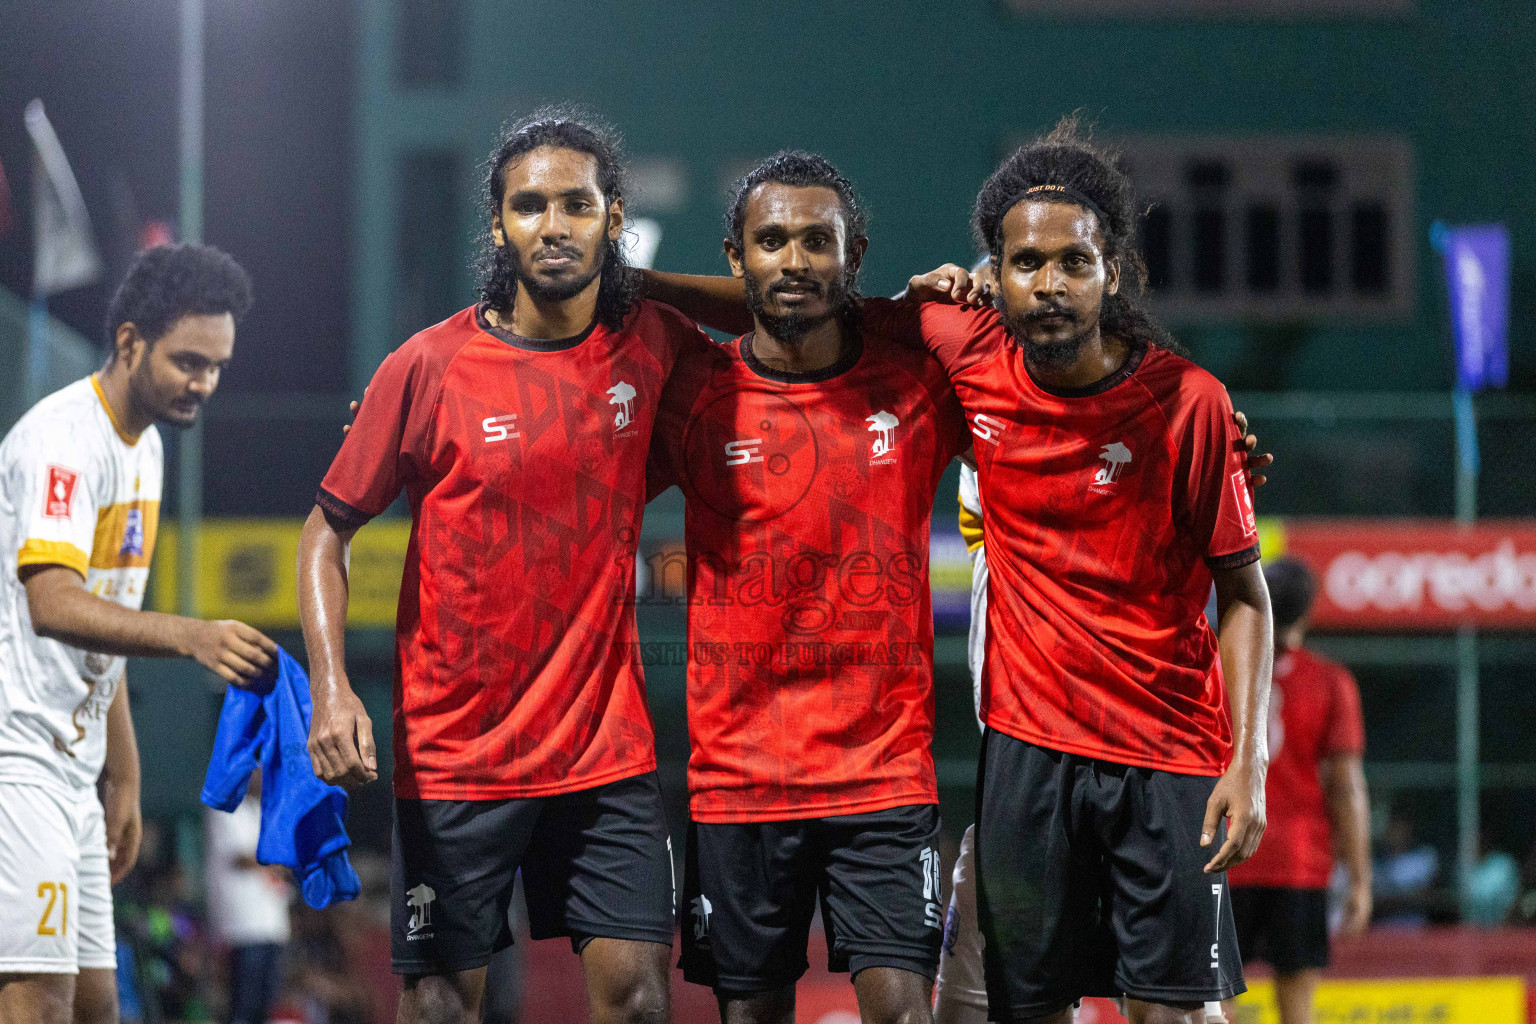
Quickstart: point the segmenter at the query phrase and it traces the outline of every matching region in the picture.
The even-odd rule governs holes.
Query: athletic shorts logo
[[[1251,494],[1247,486],[1247,474],[1245,470],[1237,470],[1231,474],[1230,479],[1234,492],[1234,496],[1244,532],[1246,536],[1253,536],[1257,535],[1255,511]]]
[[[431,938],[433,934],[431,920],[431,908],[436,899],[435,889],[422,883],[407,892],[406,907],[412,911],[407,930],[406,941],[417,941]]]
[[[867,429],[877,435],[871,447],[871,461],[880,460],[894,449],[896,442],[894,433],[900,422],[895,415],[885,410],[881,410],[865,418],[869,425]]]
[[[691,911],[693,919],[693,934],[695,942],[702,942],[708,937],[712,904],[702,893],[691,901]]]
[[[78,479],[78,473],[74,470],[51,464],[48,468],[48,478],[44,512],[44,517],[67,519],[71,517],[72,500]]]
[[[943,929],[944,923],[937,900],[941,891],[941,883],[940,878],[941,862],[938,850],[933,848],[923,848],[918,855],[922,865],[922,897],[925,902],[925,924],[930,928]]]
[[[507,414],[505,415],[486,417],[482,422],[485,443],[493,443],[503,441],[520,436],[516,426],[517,414]]]
[[[1212,883],[1211,888],[1215,904],[1215,941],[1211,945],[1210,951],[1211,961],[1211,969],[1220,970],[1219,945],[1221,926],[1221,908],[1223,889],[1223,885],[1219,883]]]
[[[764,441],[760,438],[753,438],[727,442],[724,446],[727,458],[725,464],[729,466],[743,465],[764,462],[759,447]]]
[[[1102,447],[1099,457],[1105,464],[1097,469],[1093,478],[1093,485],[1100,487],[1105,487],[1115,482],[1125,466],[1134,459],[1131,450],[1124,444],[1117,441]]]

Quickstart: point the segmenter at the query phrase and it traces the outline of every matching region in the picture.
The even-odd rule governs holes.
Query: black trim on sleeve
[[[331,526],[354,530],[359,529],[370,521],[375,515],[363,511],[343,501],[321,487],[316,493],[316,501]]]
[[[1206,556],[1205,561],[1208,567],[1213,570],[1231,570],[1241,568],[1260,560],[1260,546],[1256,544],[1244,550],[1220,556]]]

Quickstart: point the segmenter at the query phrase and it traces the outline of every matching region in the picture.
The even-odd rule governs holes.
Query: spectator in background
[[[1379,924],[1401,928],[1420,928],[1428,925],[1435,884],[1439,875],[1439,857],[1435,847],[1418,839],[1416,820],[1405,804],[1398,804],[1392,808],[1380,842],[1380,851],[1375,864],[1375,898],[1380,907]]]
[[[1299,560],[1281,558],[1263,567],[1271,599],[1277,650],[1270,701],[1268,738],[1271,761],[1266,784],[1268,827],[1257,854],[1229,871],[1239,948],[1246,961],[1265,960],[1274,968],[1281,1024],[1311,1024],[1312,995],[1321,971],[1329,962],[1328,889],[1336,854],[1349,878],[1341,934],[1357,934],[1369,924],[1372,906],[1372,869],[1369,853],[1370,813],[1362,766],[1364,735],[1358,687],[1347,669],[1303,647],[1317,583],[1311,573]],[[1229,1020],[1236,1020],[1230,1002],[1225,1010]]]
[[[1491,928],[1506,924],[1520,895],[1521,877],[1520,865],[1510,853],[1493,845],[1486,829],[1482,833],[1482,855],[1464,882],[1461,894],[1461,909],[1464,923],[1478,927]]]
[[[254,773],[245,800],[231,813],[205,809],[207,907],[210,925],[216,937],[228,948],[230,1024],[265,1024],[281,979],[283,955],[290,938],[289,906],[294,891],[284,869],[262,865],[255,860],[261,821],[260,801],[261,775]]]

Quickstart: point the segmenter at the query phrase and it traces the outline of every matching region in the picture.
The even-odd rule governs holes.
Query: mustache
[[[1026,323],[1037,323],[1051,317],[1057,317],[1074,324],[1078,322],[1079,316],[1075,311],[1069,308],[1052,304],[1045,304],[1022,315],[1021,320]]]
[[[580,260],[584,254],[579,248],[572,245],[562,245],[560,246],[546,246],[534,251],[532,258],[536,260],[547,257],[563,257]]]
[[[788,279],[776,282],[768,288],[770,293],[775,293],[793,290],[808,292],[819,296],[825,292],[821,283],[810,279]]]

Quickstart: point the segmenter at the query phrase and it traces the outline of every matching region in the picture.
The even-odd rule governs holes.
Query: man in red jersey
[[[583,962],[594,1021],[665,1021],[675,894],[634,624],[634,559],[645,498],[645,461],[661,391],[680,350],[709,342],[675,310],[635,298],[619,247],[624,215],[616,145],[602,131],[559,112],[542,112],[508,130],[489,162],[490,241],[483,264],[482,302],[415,336],[382,363],[324,482],[302,537],[299,594],[315,698],[310,750],[317,773],[329,782],[363,783],[377,774],[371,724],[347,680],[343,649],[347,591],[346,554],[350,536],[405,490],[414,517],[398,615],[394,706],[395,820],[392,864],[392,962],[404,979],[401,1022],[478,1021],[487,960],[512,941],[506,915],[516,873],[523,871],[533,937],[569,936]]]
[[[1287,557],[1265,566],[1280,656],[1276,659],[1268,731],[1272,759],[1266,788],[1273,796],[1264,844],[1253,858],[1232,870],[1230,877],[1239,944],[1246,961],[1265,960],[1274,968],[1281,1024],[1311,1024],[1313,992],[1319,975],[1329,962],[1327,891],[1337,851],[1350,879],[1340,932],[1357,935],[1368,925],[1372,908],[1369,803],[1362,767],[1364,732],[1357,685],[1346,668],[1303,647],[1317,583],[1305,564]]]
[[[935,488],[949,462],[969,444],[964,418],[942,367],[914,343],[898,344],[892,335],[911,319],[903,304],[857,297],[857,273],[866,245],[863,214],[850,183],[820,156],[787,151],[767,159],[738,183],[727,218],[726,253],[753,317],[753,331],[701,359],[681,362],[663,398],[652,458],[652,492],[676,484],[685,492],[689,609],[690,826],[684,897],[693,925],[685,928],[682,964],[688,980],[714,986],[726,1024],[793,1022],[795,983],[807,968],[805,943],[819,901],[833,970],[851,971],[864,1022],[926,1020],[942,929],[937,793],[933,761],[932,618],[928,580],[929,529]]]
[[[1261,571],[1247,462],[1226,393],[1217,380],[1177,354],[1171,340],[1133,301],[1143,273],[1134,248],[1135,210],[1129,179],[1067,125],[1007,158],[978,196],[974,223],[995,273],[997,309],[923,305],[921,335],[948,372],[971,421],[982,502],[987,510],[989,601],[982,712],[986,724],[975,847],[990,1019],[1004,1022],[1065,1022],[1081,996],[1124,993],[1133,1024],[1192,1022],[1244,988],[1224,870],[1253,854],[1264,828],[1265,720],[1272,652],[1269,603]],[[914,298],[969,293],[967,274],[958,267],[912,281]],[[1214,579],[1221,628],[1219,642],[1202,612]]]

